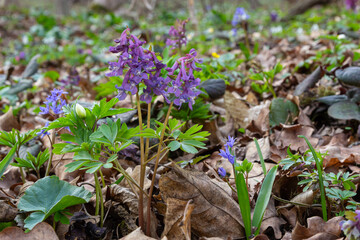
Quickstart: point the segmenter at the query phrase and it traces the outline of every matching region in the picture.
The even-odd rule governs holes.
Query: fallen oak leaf
[[[191,216],[192,226],[192,232],[198,236],[211,237],[224,237],[241,238],[245,236],[245,234],[239,206],[223,188],[214,181],[212,181],[204,172],[192,171],[182,169],[175,164],[172,164],[173,170],[162,176],[159,182],[160,192],[165,202],[169,198],[173,198],[185,201],[193,198],[194,210]]]
[[[191,214],[194,209],[194,205],[192,204],[193,200],[191,198],[187,203],[184,211],[184,215],[182,220],[181,221],[179,225],[180,226],[183,233],[186,239],[187,240],[191,240]]]
[[[12,240],[16,239],[27,240],[45,240],[43,239],[52,240],[57,240],[59,239],[54,230],[49,224],[45,222],[40,222],[42,223],[37,224],[30,232],[26,233],[19,227],[9,227],[0,232],[0,239],[5,240]]]
[[[305,239],[312,240],[334,240],[339,238],[341,234],[341,230],[340,223],[344,218],[339,216],[340,217],[335,217],[325,222],[320,216],[315,216],[307,219],[307,223],[308,227],[303,226],[297,222],[295,227],[292,233],[292,240],[301,240]]]

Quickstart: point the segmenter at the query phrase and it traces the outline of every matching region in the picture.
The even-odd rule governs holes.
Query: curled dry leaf
[[[122,228],[120,228],[120,232],[123,236],[128,234],[133,231],[137,228],[136,221],[138,217],[138,199],[134,192],[133,192],[128,188],[123,187],[118,185],[113,185],[110,189],[111,199],[114,201],[106,203],[107,207],[113,208],[113,217],[117,219],[115,220],[124,223]],[[150,225],[151,236],[156,236],[156,230],[158,222],[154,213],[151,211],[151,227]],[[144,217],[147,213],[147,208],[145,207],[144,210]],[[145,206],[147,198],[145,198],[144,205]]]
[[[264,234],[260,234],[256,236],[253,240],[269,240],[268,236]]]
[[[249,131],[263,135],[265,135],[269,130],[269,116],[270,110],[269,108],[271,103],[270,101],[266,101],[261,104],[262,105],[255,106],[249,109],[250,124],[246,127]]]
[[[152,238],[145,235],[140,228],[140,227],[138,228],[126,236],[119,239],[120,240],[132,240],[136,239],[141,240],[155,240],[155,238]]]
[[[192,204],[193,200],[192,199],[187,202],[184,212],[183,217],[179,225],[180,226],[183,233],[186,239],[187,240],[191,240],[191,214],[194,209],[194,205]]]
[[[225,94],[224,98],[225,104],[225,108],[230,117],[234,119],[236,127],[239,128],[245,128],[248,124],[249,119],[248,118],[249,114],[248,112],[249,108],[247,104],[242,100],[237,98],[230,92],[226,91]]]
[[[296,226],[297,219],[300,219],[303,215],[304,212],[308,210],[308,208],[303,206],[298,205],[299,204],[309,205],[313,203],[314,198],[314,194],[313,190],[309,190],[299,194],[289,201],[297,205],[293,205],[293,204],[290,203],[285,205],[278,208],[278,212],[294,227]],[[289,210],[285,208],[290,208],[288,207],[293,207]]]
[[[165,223],[164,232],[163,230],[162,236],[166,236],[169,239],[186,240],[191,239],[191,214],[194,208],[194,205],[190,203],[191,199],[189,201],[185,201],[174,198],[167,198],[166,205],[167,205],[164,223]],[[185,228],[183,231],[183,226]]]
[[[273,199],[270,199],[269,203],[266,209],[263,219],[263,221],[260,227],[260,233],[266,234],[264,233],[268,232],[268,229],[272,229],[273,232],[276,239],[281,239],[282,235],[281,226],[285,224],[286,224],[286,222],[283,218],[279,217],[275,207],[275,203]]]
[[[20,130],[20,125],[18,121],[14,116],[13,114],[12,107],[10,107],[8,111],[4,114],[0,116],[0,130],[6,131],[10,131],[14,128]]]
[[[162,176],[159,183],[160,191],[163,199],[167,202],[169,198],[172,198],[184,201],[192,199],[194,202],[194,210],[191,216],[192,226],[192,232],[198,236],[211,237],[224,237],[241,238],[245,236],[240,210],[238,204],[218,185],[209,178],[205,173],[201,172],[185,170],[173,164],[173,171],[170,172]]]
[[[28,233],[24,233],[24,232],[21,228],[17,227],[9,227],[0,232],[0,239],[5,240],[12,240],[16,239],[27,240],[57,240],[59,239],[54,230],[49,224],[45,222],[42,222],[38,224]]]
[[[289,146],[290,145],[291,150],[297,152],[295,151],[305,152],[308,148],[307,144],[306,144],[305,140],[301,139],[297,136],[302,135],[303,135],[308,138],[313,147],[317,147],[316,146],[318,142],[317,138],[310,137],[314,131],[315,130],[311,127],[303,126],[299,124],[291,125],[285,125],[281,124],[279,125],[283,128],[282,131],[275,130],[275,134],[271,136],[275,138],[273,141],[275,145],[279,148],[285,148]]]
[[[256,146],[254,141],[251,141],[247,146],[246,155],[245,157],[248,161],[253,162],[260,162],[260,160]],[[263,157],[264,160],[269,158],[270,156],[270,146],[269,137],[267,137],[265,138],[259,139],[258,141]]]
[[[140,181],[140,165],[138,165],[133,169],[130,168],[126,169],[126,171],[132,179],[134,179],[139,185]],[[142,188],[146,191],[150,188],[151,182],[151,180],[146,176],[148,176],[150,172],[150,168],[148,167],[146,167],[145,174],[146,178],[145,176],[144,188]],[[122,181],[120,185],[128,188],[130,187],[128,181]],[[135,189],[137,196],[139,193],[139,192],[138,188],[134,187],[134,191]]]
[[[292,233],[292,240],[301,240],[305,239],[310,240],[334,240],[339,238],[341,234],[341,230],[340,223],[344,218],[339,216],[340,217],[335,217],[331,219],[326,222],[324,222],[322,218],[318,216],[315,216],[307,219],[307,223],[308,227],[304,227],[297,222],[297,223]]]
[[[6,222],[13,221],[15,218],[18,212],[17,208],[12,206],[5,201],[4,200],[0,200],[0,222]]]

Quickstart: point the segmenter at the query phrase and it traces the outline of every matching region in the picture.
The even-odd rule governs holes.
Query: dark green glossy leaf
[[[340,101],[342,102],[338,102],[329,107],[328,112],[329,116],[330,116],[336,119],[347,120],[353,119],[360,120],[360,110],[359,106],[355,103],[350,101]]]
[[[272,126],[276,126],[280,124],[281,123],[285,124],[288,123],[292,123],[293,119],[299,114],[299,110],[296,104],[289,100],[281,98],[274,98],[272,101],[270,108],[269,119],[271,127]]]
[[[68,207],[88,202],[91,197],[91,193],[83,188],[74,186],[67,182],[59,180],[58,176],[50,176],[39,180],[27,189],[24,194],[20,199],[18,206],[19,211],[32,212],[25,220],[25,225],[24,227],[31,230],[36,224],[41,222],[51,215]]]

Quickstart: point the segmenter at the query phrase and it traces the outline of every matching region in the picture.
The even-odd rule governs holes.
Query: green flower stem
[[[99,193],[96,186],[96,181],[95,179],[95,188],[96,200],[95,204],[96,202],[95,209],[95,214],[96,216],[99,215]],[[96,175],[95,174],[94,177],[96,180]]]
[[[53,129],[51,135],[50,143],[51,143],[50,151],[50,155],[48,163],[45,174],[45,176],[46,178],[49,174],[52,166],[53,152],[53,145],[55,142],[56,133],[55,129]]]
[[[22,167],[19,167],[21,178],[23,183],[27,182],[26,181],[25,175]],[[19,153],[20,145],[16,144],[15,146],[16,150],[16,153],[17,157],[21,158],[20,157]],[[18,130],[17,134],[17,138],[20,142],[21,137],[20,139],[20,133]]]
[[[116,166],[115,168],[114,166],[114,169],[120,172],[125,177],[128,182],[134,184],[139,190],[141,192],[147,197],[148,197],[148,194],[141,188],[140,187],[137,182],[133,179],[128,174],[121,166],[118,161],[114,161]]]
[[[22,167],[19,167],[21,178],[23,183],[25,183],[26,179],[25,180],[25,175]],[[20,157],[19,152],[19,150],[16,145],[16,153],[17,157]]]
[[[154,149],[152,148],[158,147],[159,144],[154,144],[153,146],[149,147],[149,150]],[[164,140],[163,139],[163,143],[171,141],[173,139],[167,138]]]
[[[248,49],[250,53],[251,54],[252,54],[252,50],[250,48],[249,40],[249,36],[246,24],[243,20],[242,24],[243,30],[244,28],[245,36],[245,44]]]
[[[163,148],[160,153],[166,152],[165,153],[164,155],[168,153],[169,152],[169,148]],[[156,156],[157,158],[157,155],[156,155],[152,157],[145,162],[146,164],[153,160]]]
[[[327,209],[326,196],[324,184],[323,175],[323,161],[319,159],[314,149],[309,141],[305,136],[301,135],[300,135],[297,137],[303,138],[306,142],[308,146],[312,153],[314,159],[316,163],[316,166],[318,171],[319,183],[320,189],[321,201],[323,217],[324,221],[327,221]]]
[[[264,175],[265,177],[267,173],[265,164],[263,156],[261,150],[260,146],[256,138],[253,138],[254,141],[256,146],[257,150],[260,160],[262,168]]]
[[[105,181],[103,174],[101,170],[101,169],[100,167],[99,171],[102,182],[103,187],[105,187],[106,186]]]
[[[97,209],[97,213],[94,214],[97,215],[99,214],[99,204],[100,206],[100,227],[103,227],[104,209],[104,207],[102,191],[98,177],[97,173],[95,171],[94,175],[95,181],[96,194],[97,198],[96,205]]]
[[[224,180],[228,185],[234,193],[238,193],[237,192],[231,185],[228,179],[224,179]]]
[[[145,160],[144,141],[144,137],[140,136],[140,150],[141,154],[140,173],[140,188],[142,189],[144,188],[145,170],[146,165],[145,164]],[[139,226],[143,229],[144,229],[144,225],[143,206],[143,194],[141,190],[139,193],[138,216],[139,214]],[[136,95],[139,124],[140,133],[144,132],[143,131],[143,127],[141,110],[140,103],[140,98],[138,93],[137,91]]]
[[[150,138],[146,138],[145,149],[144,162],[145,166],[147,163],[148,156],[150,148],[149,150],[149,148]],[[151,101],[149,104],[148,102],[147,118],[147,126],[148,130],[150,128],[151,112]]]
[[[53,225],[54,226],[52,226],[54,230],[55,231],[56,231],[56,227],[55,214],[53,214],[53,223],[52,221]]]
[[[266,80],[268,87],[269,90],[272,94],[274,98],[278,98],[277,97],[272,85],[274,79],[273,77],[270,81]]]
[[[173,105],[173,103],[172,101],[168,109],[167,114],[164,121],[163,128],[161,132],[158,148],[156,156],[156,160],[153,173],[152,180],[149,192],[149,196],[147,204],[147,218],[146,231],[146,235],[149,236],[150,234],[150,224],[151,204],[151,200],[156,176],[156,172],[158,167],[161,153],[162,147],[162,145],[166,129],[167,124],[169,119],[171,110]]]
[[[25,175],[24,171],[22,167],[19,167],[20,171],[21,178],[23,183],[25,183],[26,182]]]

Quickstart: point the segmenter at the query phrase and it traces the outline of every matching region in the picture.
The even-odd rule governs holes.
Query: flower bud
[[[85,118],[86,116],[86,111],[83,106],[79,105],[81,104],[76,104],[75,111],[76,109],[76,114],[81,118]]]

